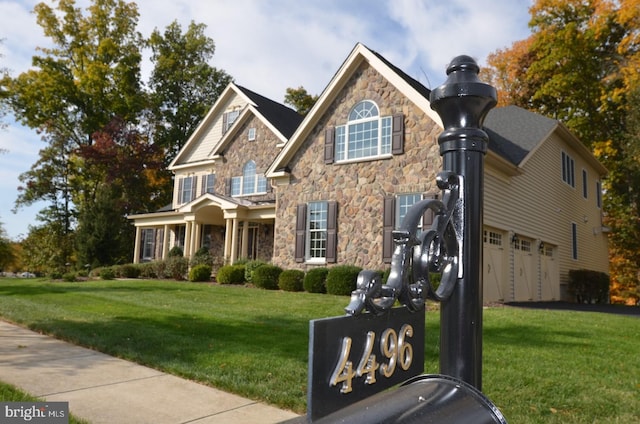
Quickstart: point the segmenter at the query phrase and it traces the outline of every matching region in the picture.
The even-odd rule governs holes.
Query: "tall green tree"
[[[639,217],[640,169],[638,165],[637,146],[640,140],[630,135],[631,116],[637,112],[640,106],[631,94],[637,89],[637,69],[629,70],[637,63],[640,49],[638,0],[537,0],[530,9],[532,34],[528,39],[516,43],[509,49],[498,51],[489,57],[489,75],[498,88],[501,97],[507,101],[562,121],[586,144],[610,171],[605,183],[605,224],[613,229],[609,239],[613,300],[623,300],[616,291],[631,293],[637,288],[640,265],[640,234]]]
[[[122,0],[93,0],[86,9],[77,8],[74,0],[56,0],[37,4],[34,10],[37,21],[54,47],[40,48],[33,60],[33,68],[15,77],[4,76],[1,92],[6,103],[21,123],[38,131],[46,145],[41,151],[39,160],[21,176],[21,191],[16,202],[16,208],[43,200],[50,204],[39,216],[42,226],[33,227],[34,237],[28,237],[28,247],[35,254],[34,244],[40,242],[62,247],[62,255],[47,255],[39,261],[40,265],[55,267],[76,261],[79,251],[67,246],[80,248],[84,242],[98,245],[109,240],[108,219],[99,220],[107,228],[99,228],[88,221],[106,214],[108,208],[124,215],[154,210],[170,201],[171,185],[168,173],[160,171],[157,164],[166,164],[183,144],[231,78],[224,72],[209,64],[215,49],[213,41],[204,35],[205,26],[192,23],[184,34],[175,22],[162,35],[157,29],[148,41],[137,31],[138,11],[135,3]],[[147,92],[141,80],[140,64],[145,45],[151,48],[154,68]],[[115,233],[132,234],[131,224],[124,220],[114,220],[120,226]],[[81,259],[93,259],[95,250],[85,245]],[[122,253],[113,253],[112,261],[121,260]],[[112,143],[100,144],[107,134]],[[109,262],[107,258],[100,257],[99,263]],[[118,122],[119,130],[109,126]],[[78,231],[78,243],[73,242]]]
[[[8,238],[2,222],[0,222],[0,271],[3,271],[16,260],[16,256],[11,242]]]
[[[206,25],[191,22],[184,34],[180,24],[175,20],[162,33],[155,29],[147,42],[152,51],[151,60],[154,66],[149,83],[155,142],[167,150],[166,163],[171,161],[182,147],[213,104],[232,79],[226,72],[210,64],[215,51],[215,42],[204,34]]]
[[[301,86],[297,88],[287,88],[286,93],[284,99],[284,103],[291,106],[300,114],[304,116],[308,113],[318,100],[318,95],[313,95],[309,94],[305,88]]]

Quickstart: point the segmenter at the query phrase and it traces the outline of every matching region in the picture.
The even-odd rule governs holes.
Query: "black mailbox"
[[[477,389],[464,381],[446,375],[422,375],[409,380],[396,389],[379,393],[313,422],[316,424],[336,424],[340,423],[351,424],[363,423],[370,424],[425,424],[429,423],[454,424],[506,424],[506,420],[496,406]]]

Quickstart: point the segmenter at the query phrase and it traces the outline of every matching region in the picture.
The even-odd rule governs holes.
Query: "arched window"
[[[355,105],[350,111],[346,125],[336,127],[335,140],[335,161],[352,160],[390,154],[392,138],[392,116],[381,117],[378,106],[371,100],[363,100]]]
[[[250,160],[244,165],[243,170],[243,185],[242,194],[245,195],[254,193],[256,191],[255,187],[256,175],[256,165],[254,161]]]
[[[263,174],[257,174],[257,167],[255,161],[249,159],[243,167],[243,171],[242,176],[231,177],[231,195],[234,196],[249,195],[267,193],[267,181]]]

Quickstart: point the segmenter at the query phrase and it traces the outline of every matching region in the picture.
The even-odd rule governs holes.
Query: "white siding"
[[[584,268],[608,273],[608,256],[606,235],[602,233],[601,211],[596,204],[596,182],[599,178],[597,172],[567,143],[555,133],[534,152],[522,168],[523,175],[507,178],[499,175],[499,171],[488,169],[485,175],[485,224],[489,225],[545,243],[557,246],[556,253],[561,283],[566,283],[569,270]],[[575,188],[562,181],[562,150],[575,160]],[[578,239],[578,260],[572,259],[572,238],[571,225],[574,221],[577,225]],[[582,189],[582,169],[587,170],[588,186],[588,197],[584,199]]]

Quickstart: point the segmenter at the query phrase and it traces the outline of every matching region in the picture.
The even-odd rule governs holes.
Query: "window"
[[[318,201],[297,205],[296,219],[295,258],[296,262],[326,263],[335,263],[337,259],[337,203],[328,201]]]
[[[484,243],[488,243],[488,244],[500,247],[502,246],[502,234],[497,232],[484,230],[483,235],[483,239]]]
[[[393,230],[400,228],[409,209],[416,203],[424,199],[437,199],[439,195],[435,194],[409,193],[395,196],[388,196],[383,198],[383,214],[382,225],[383,235],[382,258],[384,263],[390,263],[395,246],[393,240]],[[431,210],[427,210],[423,214],[420,222],[418,226],[419,231],[431,226],[435,217]]]
[[[226,133],[238,117],[241,110],[237,109],[224,113],[223,116],[223,123],[222,134]]]
[[[410,194],[406,194],[398,195],[396,201],[396,222],[395,226],[397,230],[400,228],[409,209],[416,203],[422,200],[423,196],[419,193],[412,193]],[[422,221],[419,225],[420,230],[422,227]]]
[[[179,180],[178,193],[178,203],[182,204],[191,202],[195,197],[196,181],[195,183],[196,177],[194,176],[190,176],[188,177],[184,177]]]
[[[248,141],[255,141],[256,137],[256,128],[249,128],[248,131]]]
[[[335,127],[335,161],[342,161],[359,159],[391,154],[392,134],[392,116],[380,117],[377,105],[368,99],[355,105],[349,115],[347,125]]]
[[[562,180],[566,183],[575,188],[575,164],[573,158],[566,153],[562,151]]]
[[[150,260],[154,259],[155,241],[155,229],[142,229],[142,241],[143,245],[142,252],[142,260]]]
[[[243,175],[234,177],[231,178],[231,196],[251,195],[265,193],[267,192],[267,179],[261,174],[256,174],[256,165],[254,161],[250,160],[243,166]]]
[[[602,204],[602,186],[601,181],[596,181],[596,203],[598,208],[601,208]]]
[[[202,184],[201,192],[202,194],[209,193],[214,193],[215,178],[215,174],[208,174],[203,177]]]
[[[586,200],[588,197],[588,183],[587,172],[584,168],[582,171],[582,186],[583,196]]]
[[[327,227],[327,202],[313,202],[308,204],[307,230],[308,234],[307,245],[307,258],[312,259],[324,259],[326,255]]]
[[[572,258],[575,260],[579,259],[578,258],[578,252],[577,231],[577,226],[576,222],[571,224],[572,238]]]

